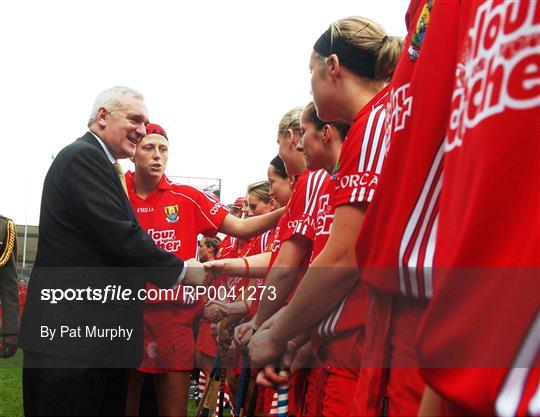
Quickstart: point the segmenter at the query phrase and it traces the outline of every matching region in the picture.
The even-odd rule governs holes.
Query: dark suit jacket
[[[139,225],[129,203],[117,174],[99,143],[90,132],[63,149],[54,160],[45,179],[42,197],[37,258],[30,277],[27,300],[21,326],[20,343],[24,349],[84,364],[109,367],[133,367],[138,365],[142,351],[142,302],[135,300],[138,290],[144,288],[146,279],[162,288],[171,288],[183,268],[183,261],[159,248]],[[60,301],[55,304],[43,299],[46,289],[81,289],[104,290],[109,284],[132,291],[128,300],[110,300],[110,293],[107,302],[87,300],[87,292],[81,297],[85,300]],[[132,339],[91,337],[94,326],[98,329],[133,329]],[[44,337],[42,325],[57,330],[54,338]],[[61,325],[75,330],[60,337]],[[79,294],[70,291],[69,297]]]

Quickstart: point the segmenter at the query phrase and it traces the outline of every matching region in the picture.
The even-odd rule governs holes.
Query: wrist
[[[269,330],[269,336],[271,344],[278,347],[280,351],[285,349],[288,341],[279,334],[279,332],[276,332],[276,330],[273,325]]]
[[[245,276],[249,276],[250,274],[250,268],[249,263],[246,257],[244,255],[241,259],[243,260],[245,268],[244,274]]]

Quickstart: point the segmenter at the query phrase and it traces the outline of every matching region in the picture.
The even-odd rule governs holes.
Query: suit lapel
[[[79,139],[94,146],[100,150],[103,153],[107,167],[107,168],[112,175],[114,179],[113,180],[116,186],[118,193],[122,196],[121,198],[124,208],[132,221],[138,224],[137,220],[125,191],[123,187],[120,179],[113,166],[110,162],[107,156],[100,143],[96,139],[92,133],[88,132]]]

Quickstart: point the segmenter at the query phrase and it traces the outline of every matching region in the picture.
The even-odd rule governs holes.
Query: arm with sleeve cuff
[[[146,274],[149,281],[162,288],[169,288],[181,281],[187,272],[183,261],[175,256],[157,247],[147,233],[141,228],[139,224],[128,217],[121,199],[126,197],[121,195],[114,181],[114,171],[108,172],[103,165],[103,156],[98,149],[89,149],[73,155],[65,172],[63,180],[65,186],[66,200],[80,220],[79,227],[101,250],[104,256],[112,260],[112,264],[116,266],[135,267],[148,267],[150,274]]]

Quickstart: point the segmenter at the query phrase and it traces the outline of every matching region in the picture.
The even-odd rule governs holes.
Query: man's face
[[[163,136],[156,134],[151,134],[144,137],[137,146],[135,154],[133,158],[136,173],[141,175],[146,178],[151,177],[161,178],[166,168],[168,159],[168,141]]]
[[[148,123],[148,112],[144,101],[138,99],[128,94],[120,98],[120,104],[115,110],[107,111],[103,109],[100,112],[100,118],[98,122],[102,129],[101,135],[103,140],[115,158],[120,159],[126,158],[134,156],[137,145],[146,134],[146,126]]]

